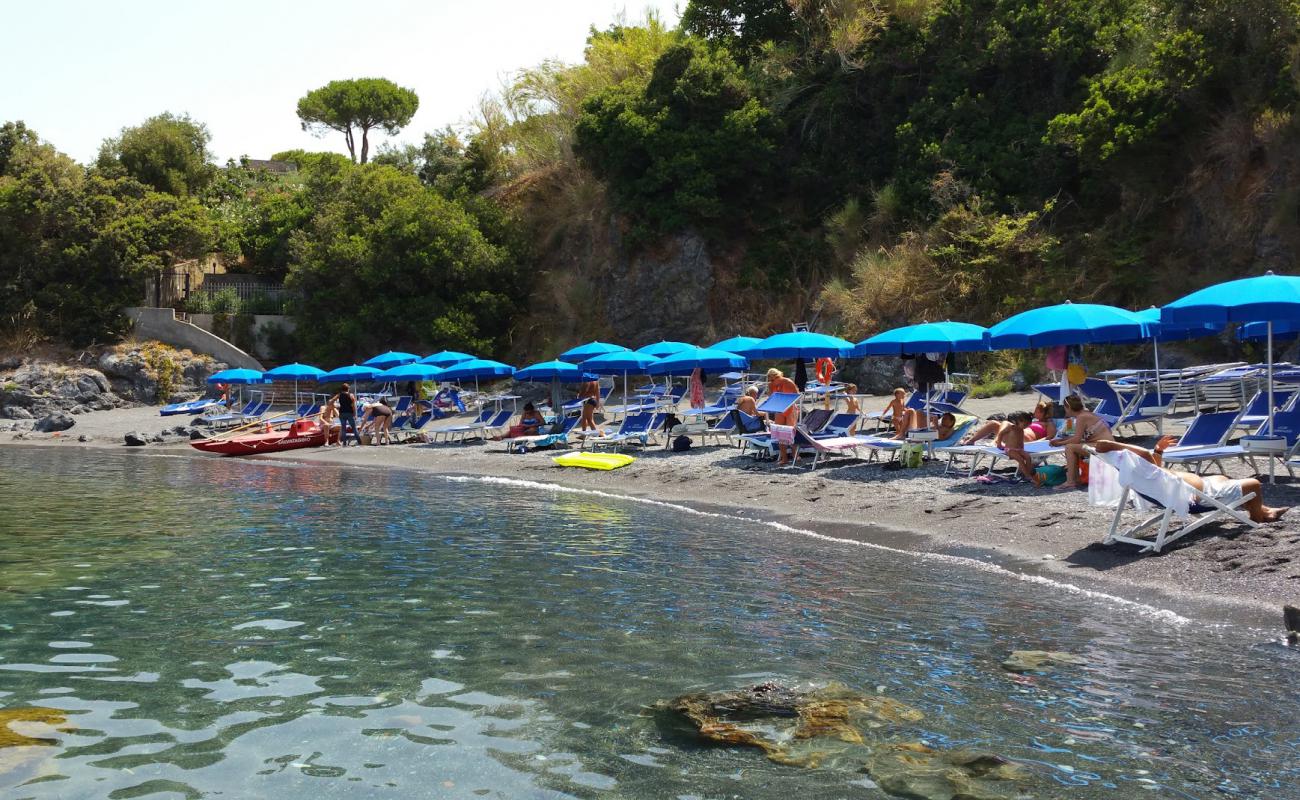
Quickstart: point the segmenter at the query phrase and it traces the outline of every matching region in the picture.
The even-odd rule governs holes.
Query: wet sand
[[[982,484],[963,476],[945,476],[938,461],[914,470],[885,470],[881,464],[839,457],[813,470],[757,462],[730,445],[699,447],[679,454],[652,445],[627,468],[604,472],[556,467],[547,453],[510,454],[500,442],[462,444],[420,444],[300,450],[256,457],[262,459],[420,470],[437,475],[511,479],[679,504],[735,517],[737,536],[753,535],[756,520],[774,521],[817,534],[945,557],[959,557],[1149,605],[1198,620],[1244,623],[1280,633],[1280,605],[1300,601],[1300,511],[1278,523],[1251,530],[1234,524],[1210,526],[1169,546],[1163,554],[1140,555],[1129,545],[1100,546],[1113,512],[1088,506],[1086,491],[1036,490],[1026,484]],[[160,453],[208,458],[181,441],[138,448],[123,448],[123,435],[130,430],[147,435],[188,422],[188,418],[161,418],[155,408],[133,408],[80,415],[74,428],[60,435],[0,433],[0,444],[115,449],[145,457]],[[1265,501],[1271,505],[1300,505],[1300,482],[1292,481],[1283,468],[1276,485],[1265,484]],[[1031,395],[1015,395],[966,403],[971,411],[981,414],[1031,407]],[[1249,465],[1231,463],[1229,473],[1239,478],[1251,474]],[[846,557],[871,558],[871,548],[847,548]],[[863,404],[869,412],[885,405],[873,398]],[[976,567],[952,558],[953,569]],[[1151,436],[1125,439],[1149,445]]]

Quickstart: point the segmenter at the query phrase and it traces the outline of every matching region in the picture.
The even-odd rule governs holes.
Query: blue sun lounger
[[[507,452],[516,453],[525,453],[531,450],[559,444],[566,444],[570,433],[580,419],[578,416],[567,416],[562,418],[559,424],[559,429],[548,433],[520,436],[504,440]]]
[[[656,421],[661,425],[663,420],[663,414],[653,414],[649,412],[638,412],[626,416],[616,431],[603,435],[583,435],[581,442],[581,449],[595,448],[606,445],[620,446],[626,442],[637,441],[645,445],[653,435],[652,429]]]
[[[799,401],[801,395],[796,393],[775,393],[770,395],[757,407],[758,411],[767,414],[770,418],[785,413]],[[756,458],[764,454],[770,455],[776,452],[778,448],[777,444],[770,434],[765,431],[751,434],[743,434],[739,437],[743,454],[750,446],[756,449]]]
[[[493,412],[491,408],[485,406],[470,423],[449,426],[433,429],[429,434],[432,442],[437,442],[440,435],[444,441],[449,441],[450,437],[473,431],[479,431],[491,419]]]
[[[184,402],[165,405],[159,410],[160,416],[191,415],[197,415],[209,411],[212,407],[220,404],[220,400],[208,398],[200,398]]]

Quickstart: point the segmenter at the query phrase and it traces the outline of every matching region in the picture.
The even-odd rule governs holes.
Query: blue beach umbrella
[[[628,352],[628,348],[619,345],[595,341],[569,349],[559,355],[558,359],[565,362],[579,364],[598,356],[611,353]]]
[[[438,367],[448,367],[475,359],[473,355],[455,351],[449,351],[443,350],[420,359],[418,363],[430,365]]]
[[[1023,349],[1064,345],[1106,344],[1141,340],[1147,337],[1147,324],[1134,312],[1107,305],[1065,302],[1060,304],[1029,310],[1013,316],[989,328],[991,349]]]
[[[1267,371],[1269,416],[1268,431],[1272,436],[1274,415],[1273,388],[1273,364],[1272,343],[1275,324],[1300,321],[1300,277],[1268,274],[1216,284],[1191,293],[1162,307],[1161,322],[1179,324],[1250,322],[1264,323],[1267,346]]]
[[[677,352],[661,359],[647,368],[648,375],[689,375],[697,368],[707,372],[719,372],[736,369],[745,369],[748,365],[747,359],[736,354],[718,350],[697,347]]]
[[[722,351],[748,357],[750,352],[759,346],[762,340],[756,337],[742,336],[734,336],[711,345],[708,349]]]
[[[295,407],[298,403],[298,381],[315,381],[326,372],[313,366],[295,362],[277,367],[265,373],[265,379],[270,380],[292,380],[294,384]]]
[[[1252,322],[1239,325],[1234,333],[1237,341],[1250,342],[1264,341],[1267,339],[1269,324],[1265,322]],[[1300,332],[1300,322],[1294,321],[1280,321],[1272,324],[1272,332],[1275,339],[1294,339]]]
[[[263,376],[269,380],[291,380],[295,381],[316,380],[326,372],[313,366],[295,362],[277,367],[266,372]]]
[[[656,343],[650,344],[637,348],[635,352],[646,355],[661,358],[686,350],[694,349],[696,346],[687,343],[670,341],[661,341]]]
[[[444,371],[440,368],[425,364],[421,364],[417,362],[396,366],[383,371],[377,376],[382,380],[395,382],[404,381],[416,381],[420,382],[438,379]]]
[[[477,392],[480,379],[486,379],[508,377],[512,376],[516,370],[512,366],[493,360],[475,358],[470,360],[461,362],[445,369],[440,376],[440,380],[453,381],[473,379],[475,383],[475,389]]]
[[[531,365],[515,372],[513,378],[518,381],[537,382],[549,382],[551,386],[551,407],[560,413],[561,405],[559,394],[560,383],[577,383],[596,379],[596,376],[586,371],[580,366],[560,360],[552,360]]]
[[[552,360],[531,365],[516,371],[513,376],[515,380],[531,382],[557,381],[569,383],[575,383],[593,379],[594,377],[580,366],[560,360]]]
[[[628,407],[627,379],[629,374],[648,374],[648,368],[659,361],[656,357],[632,351],[612,352],[591,358],[581,363],[582,370],[600,375],[623,375],[623,410],[625,414]]]
[[[414,354],[395,351],[388,351],[365,361],[362,365],[377,368],[375,369],[384,370],[397,366],[417,362],[420,357]]]
[[[228,369],[215,372],[207,378],[207,384],[220,384],[245,385],[265,383],[264,373],[249,369]]]
[[[750,359],[794,359],[839,358],[849,355],[854,348],[854,344],[838,337],[806,331],[797,331],[777,334],[764,339],[748,353]]]
[[[748,365],[748,360],[742,356],[719,350],[700,348],[692,348],[665,357],[648,368],[648,372],[653,375],[691,375],[695,369],[716,373],[737,369],[745,369]]]
[[[348,382],[371,381],[376,379],[381,371],[373,367],[354,365],[341,367],[325,373],[317,378],[317,383],[335,383]]]
[[[900,356],[906,354],[924,352],[942,352],[947,353],[989,351],[989,331],[981,326],[960,322],[946,321],[933,323],[924,323],[902,327],[879,333],[857,344],[853,351],[853,356]]]

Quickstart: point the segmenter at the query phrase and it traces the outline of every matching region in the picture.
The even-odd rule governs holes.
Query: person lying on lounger
[[[1098,441],[1093,445],[1099,453],[1127,450],[1182,480],[1193,488],[1226,504],[1231,504],[1247,494],[1253,493],[1254,497],[1242,506],[1247,512],[1251,520],[1257,523],[1277,522],[1291,507],[1270,507],[1263,504],[1262,483],[1256,478],[1235,479],[1222,475],[1200,475],[1190,472],[1169,470],[1163,467],[1162,455],[1165,450],[1177,444],[1177,437],[1163,436],[1151,451],[1136,445],[1114,441]]]
[[[506,438],[512,439],[523,436],[533,436],[538,435],[541,428],[545,423],[545,418],[535,407],[533,403],[527,402],[524,406],[518,423],[510,427],[505,436],[495,436],[491,438],[496,441]]]
[[[1029,426],[1023,429],[1025,443],[1049,439],[1057,434],[1057,430],[1053,417],[1054,405],[1051,401],[1043,401],[1036,406]],[[991,436],[993,437],[992,446],[1001,448],[1003,444],[1004,432],[1011,427],[1010,417],[1005,420],[989,420],[961,439],[960,445],[971,445]]]

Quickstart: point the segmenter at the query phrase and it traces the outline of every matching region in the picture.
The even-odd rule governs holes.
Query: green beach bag
[[[925,446],[921,443],[907,442],[900,446],[900,463],[905,468],[919,468],[922,464],[925,450]]]
[[[1038,475],[1042,476],[1042,484],[1045,486],[1056,486],[1065,482],[1066,476],[1066,471],[1064,466],[1052,464],[1037,467],[1035,471]]]

